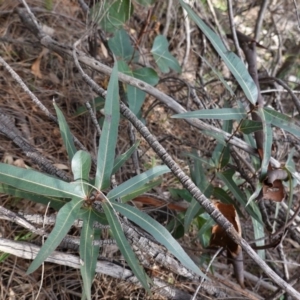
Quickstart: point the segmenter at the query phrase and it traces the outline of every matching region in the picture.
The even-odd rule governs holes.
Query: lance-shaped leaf
[[[168,47],[169,45],[167,40],[163,35],[159,35],[155,38],[151,52],[156,62],[156,63],[160,69],[163,73],[168,73],[170,70],[170,68],[179,73],[181,72],[181,68],[176,58],[169,52]]]
[[[17,189],[14,187],[4,184],[0,184],[0,193],[2,193],[10,195],[16,197],[25,199],[30,200],[34,202],[39,203],[46,205],[50,203],[50,207],[54,208],[55,210],[59,210],[67,201],[68,203],[68,199],[51,197],[52,196],[45,196],[38,194],[32,193],[25,191]]]
[[[201,208],[200,204],[193,198],[185,214],[184,223],[184,228],[185,232],[187,232],[192,221],[195,217],[196,216],[198,215]],[[205,187],[207,188],[200,189],[202,190],[204,195],[209,198],[211,195],[213,190],[213,186],[210,184],[209,184]]]
[[[96,219],[91,208],[86,209],[81,215],[83,222],[83,226],[81,231],[80,240],[80,257],[82,261],[80,271],[81,269],[81,274],[83,281],[84,288],[85,294],[88,300],[91,299],[91,290],[92,282],[94,278],[95,274],[95,270],[100,246],[94,246],[93,243],[97,238],[95,235],[95,230],[93,227],[94,222],[98,220]],[[99,234],[98,240],[100,236]]]
[[[198,237],[200,241],[202,246],[206,248],[207,246],[208,248],[211,237],[211,229],[212,227],[215,223],[213,219],[206,213],[202,213],[197,219],[198,226],[200,229],[197,233],[197,237]]]
[[[125,203],[148,191],[157,186],[161,184],[162,180],[161,179],[157,179],[159,180],[152,181],[145,184],[139,188],[133,191],[125,196],[121,197],[122,202]]]
[[[193,165],[190,167],[191,171],[191,175],[192,179],[194,182],[199,188],[208,199],[210,197],[213,190],[213,187],[207,180],[201,159],[199,160],[200,157],[198,156],[196,151],[192,150],[194,151],[188,155],[193,158]],[[193,198],[185,214],[184,221],[184,228],[185,232],[187,232],[190,225],[195,216],[198,214],[201,208],[200,204]]]
[[[33,170],[29,170],[17,167],[10,165],[0,163],[0,182],[14,187],[20,190],[47,196],[55,197],[70,198],[78,197],[80,198],[85,195],[80,191],[75,183],[68,183],[61,180],[41,173]]]
[[[149,291],[150,289],[149,284],[151,281],[140,264],[136,256],[126,238],[123,232],[123,230],[117,217],[114,211],[108,202],[102,204],[102,206],[109,222],[111,230],[119,248],[126,261],[135,275],[139,280],[145,289]]]
[[[300,137],[300,126],[296,125],[296,120],[288,116],[278,112],[270,108],[265,108],[263,109],[265,114],[273,125],[278,127],[289,132],[298,137]]]
[[[255,218],[251,217],[252,219],[253,228],[254,236],[255,240],[257,240],[256,245],[259,246],[263,246],[265,245],[264,236],[265,238],[264,227],[262,223],[257,221]],[[265,250],[263,249],[259,250],[257,250],[258,255],[262,258],[261,259],[265,260]],[[260,214],[260,218],[261,218],[261,214],[259,209],[256,205],[254,208],[254,209],[259,216]]]
[[[191,8],[191,7],[182,0],[179,1],[181,5],[187,12],[189,16],[198,26],[209,40],[215,49],[224,61],[226,65],[232,73],[236,79],[243,90],[246,96],[252,104],[256,104],[258,93],[257,88],[246,67],[239,57],[232,52],[229,52],[224,45],[222,41],[217,34],[212,31],[201,19]]]
[[[228,84],[220,72],[212,65],[210,63],[204,56],[199,55],[201,58],[212,70],[220,80],[225,87],[229,92],[232,97],[235,95],[232,89]]]
[[[215,166],[214,162],[210,159],[200,157],[197,155],[193,153],[189,153],[186,152],[182,153],[186,156],[187,156],[193,159],[194,159],[195,162],[198,161],[203,163],[208,166],[212,168],[216,167]]]
[[[68,154],[69,160],[70,162],[77,151],[74,143],[73,138],[68,125],[63,114],[54,101],[53,104],[55,108],[59,124],[60,132],[63,139],[64,144]]]
[[[139,145],[139,141],[138,141],[133,144],[127,151],[120,155],[116,157],[115,161],[114,162],[113,171],[112,169],[112,174],[115,174],[119,169],[130,157],[137,148]]]
[[[160,243],[166,247],[182,264],[190,270],[194,272],[198,275],[207,278],[193,261],[186,253],[180,245],[164,227],[151,217],[135,208],[128,205],[112,201],[111,203],[115,209],[149,233]]]
[[[173,115],[172,118],[183,118],[187,119],[191,118],[210,119],[230,120],[234,120],[238,121],[246,117],[247,115],[244,109],[240,108],[224,108],[220,109],[206,109],[194,111]]]
[[[83,200],[73,199],[73,200],[64,205],[60,210],[57,215],[55,226],[44,244],[34,260],[27,271],[27,274],[34,272],[45,260],[57,247],[61,242],[66,235],[76,219],[78,218],[78,215],[83,202]]]
[[[108,187],[110,183],[110,179],[112,172],[114,163],[115,153],[115,149],[117,141],[118,133],[118,128],[120,115],[119,110],[119,96],[118,73],[118,67],[116,63],[113,69],[108,86],[106,100],[104,110],[105,118],[99,144],[97,160],[97,168],[95,181],[95,185],[99,190],[104,189]]]
[[[254,121],[252,120],[247,120],[247,119],[242,121],[240,127],[239,126],[239,131],[245,134],[250,134],[257,131],[262,130],[263,130],[263,127],[261,122]]]
[[[261,167],[261,175],[263,179],[266,176],[269,165],[270,157],[271,157],[272,139],[272,134],[271,121],[272,117],[266,113],[263,109],[259,109],[259,113],[262,120],[264,137],[263,144],[263,151],[260,155],[262,160]]]
[[[121,197],[123,197],[142,187],[148,182],[154,178],[165,173],[170,172],[170,169],[166,166],[157,166],[153,168],[126,181],[118,186],[112,190],[107,194],[107,198],[111,200]]]
[[[236,205],[236,201],[231,198],[228,194],[228,193],[223,190],[223,189],[218,187],[214,187],[212,193],[212,194],[215,198],[219,200],[223,203],[227,204],[231,204],[235,206],[236,211],[237,211],[239,216],[244,217],[244,216],[240,208]]]
[[[95,98],[90,101],[89,100],[90,105],[94,108],[95,111],[98,111],[104,107],[105,103],[105,99],[102,97],[100,96]],[[85,106],[80,106],[76,111],[74,115],[76,117],[84,114],[88,112],[88,110],[86,106],[84,105]]]
[[[154,4],[156,1],[157,0],[137,0],[135,1],[141,5],[147,6],[150,5]]]
[[[91,187],[87,185],[87,184],[89,180],[89,174],[91,166],[91,158],[90,154],[84,151],[80,150],[73,156],[72,163],[71,163],[73,175],[74,175],[74,180],[79,182],[81,186],[82,190],[82,191],[86,196],[91,188]]]
[[[235,172],[235,171],[231,169],[225,170],[227,171],[217,173],[217,176],[223,181],[239,203],[244,207],[246,207],[246,211],[253,217],[258,221],[261,222],[260,218],[253,209],[252,205],[255,205],[257,205],[253,203],[253,201],[251,205],[246,206],[246,197],[237,185],[232,178]]]
[[[256,142],[253,135],[248,134],[244,134],[243,137],[244,140],[252,147],[256,149]],[[260,158],[256,157],[258,156],[251,155],[250,158],[251,158],[251,162],[254,168],[258,171],[260,169],[261,163]]]

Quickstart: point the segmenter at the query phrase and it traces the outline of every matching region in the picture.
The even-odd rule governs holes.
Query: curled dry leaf
[[[267,200],[271,200],[277,202],[281,202],[284,200],[285,196],[285,192],[284,187],[281,180],[279,179],[277,179],[272,182],[271,183],[268,177],[264,180],[263,189],[263,199]],[[281,171],[283,170],[279,170],[277,171]]]
[[[285,196],[285,190],[282,181],[287,179],[288,175],[286,171],[281,169],[273,169],[273,167],[269,163],[267,175],[264,181],[263,182],[263,199],[267,200],[271,200],[277,202],[281,202],[284,200]],[[263,158],[263,151],[262,149],[258,149],[259,155],[262,160]]]
[[[40,65],[42,57],[48,53],[50,51],[46,48],[43,48],[43,49],[36,60],[34,62],[31,67],[31,71],[37,78],[42,79],[43,77],[43,76],[40,70]]]
[[[214,225],[212,228],[212,234],[210,242],[210,247],[222,247],[226,249],[231,253],[233,257],[237,256],[238,254],[241,250],[240,246],[232,241],[222,227],[218,225]],[[234,227],[240,236],[242,235],[242,232],[240,223],[238,215],[233,204],[225,204],[218,201],[214,203],[215,207],[223,214]]]
[[[233,264],[235,277],[242,288],[244,288],[244,276],[243,259],[242,250],[240,246],[231,240],[225,231],[222,227],[218,225],[214,225],[212,228],[212,235],[210,241],[210,247],[222,247],[227,250],[228,262]],[[223,214],[234,227],[240,236],[242,235],[242,231],[238,215],[233,204],[225,204],[218,201],[214,203],[215,207]]]

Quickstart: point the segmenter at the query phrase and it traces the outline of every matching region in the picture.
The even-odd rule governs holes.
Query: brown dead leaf
[[[42,57],[50,51],[46,48],[43,48],[43,49],[36,60],[34,62],[31,67],[31,71],[37,78],[42,79],[43,77],[43,76],[40,70],[40,65]]]
[[[274,169],[269,163],[267,175],[264,181],[263,182],[263,199],[267,200],[271,200],[277,202],[281,202],[284,200],[285,196],[285,190],[283,185],[282,180],[285,180],[287,177],[287,173],[285,170],[279,169]],[[262,149],[258,149],[259,157],[260,155],[261,161],[263,158],[263,151]]]
[[[267,178],[265,181],[264,179],[263,192],[263,199],[267,200],[271,200],[277,202],[281,202],[284,200],[285,196],[285,192],[284,187],[281,180],[276,180],[272,183],[271,184],[267,182]]]
[[[233,257],[237,256],[241,250],[241,247],[237,244],[232,241],[222,227],[218,225],[214,225],[212,228],[212,235],[210,241],[210,246],[213,247],[222,247],[226,249],[231,253]],[[214,204],[217,209],[221,212],[234,227],[240,236],[242,235],[242,232],[240,223],[238,215],[233,204],[226,204],[219,202],[215,202]]]
[[[223,228],[218,225],[212,226],[212,234],[210,242],[210,247],[222,247],[227,250],[228,262],[233,264],[235,277],[242,288],[245,288],[244,283],[244,277],[243,256],[241,247],[237,244],[231,240]],[[226,204],[219,202],[215,202],[214,204],[217,209],[222,213],[233,226],[240,236],[242,235],[241,225],[239,219],[238,215],[233,204]]]
[[[20,159],[16,159],[13,164],[14,165],[21,168],[27,168],[25,163],[23,159],[19,158]]]

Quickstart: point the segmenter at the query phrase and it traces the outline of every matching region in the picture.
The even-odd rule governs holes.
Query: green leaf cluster
[[[190,270],[201,276],[205,276],[166,229],[152,218],[126,203],[131,199],[143,193],[161,182],[153,179],[170,171],[166,166],[157,166],[124,182],[111,190],[104,196],[103,191],[110,188],[111,175],[117,171],[138,147],[138,142],[120,156],[115,157],[115,150],[117,141],[120,116],[119,107],[118,70],[119,63],[116,63],[110,78],[104,108],[105,116],[98,148],[96,174],[95,179],[90,177],[90,173],[92,164],[90,154],[81,150],[77,151],[67,122],[58,106],[54,103],[58,118],[60,131],[68,154],[73,176],[73,182],[65,182],[57,178],[32,170],[28,170],[5,164],[0,164],[0,190],[17,197],[23,197],[36,202],[47,204],[58,210],[55,226],[29,268],[28,273],[34,272],[57,247],[68,232],[76,219],[81,219],[83,223],[80,240],[81,273],[83,281],[83,290],[87,299],[91,299],[91,285],[94,277],[99,248],[93,243],[100,238],[100,231],[94,227],[95,222],[110,225],[111,231],[122,253],[133,272],[141,282],[144,288],[150,291],[151,282],[137,258],[125,236],[120,222],[121,214],[148,232],[158,241],[162,244]],[[101,195],[104,213],[98,212],[92,204],[97,195]],[[135,74],[142,77],[145,72],[138,70]],[[125,203],[119,203],[117,199],[121,199]]]

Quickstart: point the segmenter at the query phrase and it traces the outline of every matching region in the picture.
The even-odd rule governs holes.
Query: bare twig
[[[298,28],[300,32],[300,20],[299,11],[298,7],[297,2],[298,1],[294,0],[293,1],[295,7],[298,24]]]
[[[235,24],[234,22],[234,18],[232,6],[232,0],[227,0],[227,4],[229,17],[230,25],[233,38],[233,39],[237,53],[240,58],[242,58],[241,51],[239,44],[239,43],[236,32]]]
[[[275,77],[264,77],[259,80],[265,81],[266,80],[270,81],[274,81],[278,83],[280,85],[287,90],[291,97],[298,112],[300,115],[300,101],[293,91],[282,79]]]
[[[46,116],[57,124],[58,124],[57,118],[50,113],[50,112],[41,102],[29,89],[27,86],[20,77],[4,60],[0,55],[0,64],[2,64],[5,68],[12,76],[13,78],[22,88],[30,97],[33,102],[44,112]],[[81,149],[87,151],[87,150],[77,138],[73,135],[72,136],[72,137],[74,141],[80,148]]]
[[[185,55],[181,66],[182,66],[183,70],[189,59],[190,50],[191,46],[191,35],[190,20],[188,17],[187,11],[185,10],[183,10],[184,19],[185,29],[186,47],[185,51]],[[171,0],[170,1],[171,3]]]
[[[170,23],[172,16],[173,0],[168,0],[168,3],[166,16],[166,20],[163,32],[163,35],[166,37],[168,33],[170,25]]]
[[[259,39],[259,35],[261,31],[261,28],[265,13],[269,3],[269,0],[263,0],[261,4],[259,14],[256,22],[255,29],[255,35],[254,39],[258,41]]]

